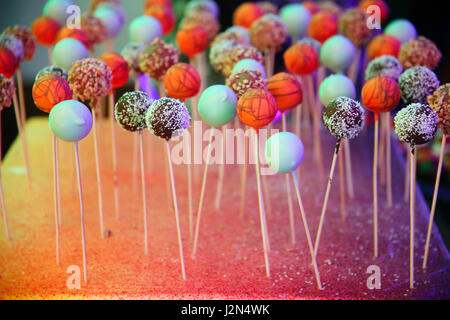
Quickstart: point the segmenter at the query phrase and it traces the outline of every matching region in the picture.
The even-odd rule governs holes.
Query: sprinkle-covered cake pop
[[[224,61],[223,68],[223,73],[228,77],[236,63],[241,60],[247,58],[256,60],[262,64],[264,62],[262,54],[256,48],[249,46],[237,45],[231,49],[226,57]]]
[[[235,25],[244,27],[248,29],[251,27],[252,23],[262,16],[264,15],[264,11],[257,3],[249,2],[245,2],[238,6],[235,10],[233,14],[233,24]]]
[[[355,53],[355,48],[353,44],[350,40],[345,37],[341,35],[337,35],[330,38],[324,43],[320,52],[320,60],[322,64],[333,71],[337,73],[343,72],[347,68],[350,66],[353,61]]]
[[[250,89],[239,99],[236,108],[239,119],[245,124],[255,129],[263,127],[272,122],[276,115],[278,110],[276,102],[273,96],[267,91],[263,89]]]
[[[447,136],[450,135],[450,85],[448,82],[447,84],[440,86],[432,95],[428,97],[428,102],[430,106],[436,113],[438,117],[438,124],[443,133]]]
[[[179,99],[183,100],[195,96],[199,91],[201,82],[200,77],[196,69],[190,65],[186,63],[178,63],[169,68],[165,77],[164,78],[164,83],[168,96]]]
[[[192,12],[184,17],[181,22],[181,26],[192,24],[196,24],[202,26],[206,31],[208,35],[208,40],[212,40],[216,36],[220,29],[220,25],[214,15],[206,11],[201,11],[199,12]]]
[[[47,113],[57,104],[62,101],[72,99],[72,92],[67,81],[61,77],[57,75],[52,73],[48,73],[43,75],[36,80],[33,86],[32,91],[32,95],[36,106],[41,110]]]
[[[35,82],[42,76],[46,74],[54,74],[62,78],[67,81],[68,79],[68,73],[65,69],[51,65],[52,66],[48,66],[40,70],[37,74],[35,78]]]
[[[148,129],[157,136],[168,141],[174,137],[181,136],[185,129],[189,128],[191,119],[187,108],[184,103],[177,99],[164,97],[152,103],[148,110],[145,118]]]
[[[108,36],[108,31],[107,27],[103,24],[102,20],[92,15],[86,13],[81,16],[81,28],[84,32],[88,38],[89,48],[90,48],[105,41]]]
[[[67,11],[68,7],[74,4],[72,1],[68,0],[48,0],[44,6],[43,11],[43,15],[49,17],[58,21],[61,25],[65,24],[69,15]]]
[[[427,103],[427,97],[432,94],[439,86],[439,81],[437,77],[434,72],[427,68],[422,66],[417,67],[409,68],[400,76],[399,81],[399,85],[401,92],[403,101],[408,104],[413,103]]]
[[[128,64],[128,66],[134,77],[137,75],[142,73],[142,71],[139,66],[141,53],[142,54],[143,53],[145,49],[145,45],[141,43],[133,42],[131,42],[124,46],[124,47],[121,52],[121,54]]]
[[[242,71],[232,75],[226,80],[226,85],[233,90],[237,97],[240,98],[246,92],[250,89],[266,89],[266,82],[259,71]]]
[[[401,45],[401,42],[397,39],[388,35],[384,34],[376,37],[370,42],[367,49],[368,55],[371,60],[384,55],[389,55],[397,57],[399,53]]]
[[[261,77],[266,80],[266,75],[265,68],[261,63],[253,59],[242,59],[235,64],[231,72],[231,75],[244,71],[258,71],[261,73]]]
[[[54,135],[63,141],[74,142],[79,141],[86,137],[92,129],[93,121],[92,115],[89,109],[81,102],[74,100],[66,100],[59,103],[50,110],[49,120],[50,128]]]
[[[229,87],[222,85],[214,85],[207,88],[202,94],[199,100],[198,109],[200,116],[204,122],[213,127],[219,127],[231,121],[236,113],[237,98],[233,91]]]
[[[5,34],[12,35],[16,37],[20,40],[21,40],[23,45],[24,51],[24,59],[28,61],[32,61],[36,48],[36,44],[31,32],[25,27],[20,25],[16,25],[11,27],[7,27],[3,32]]]
[[[397,19],[388,24],[384,30],[384,33],[388,35],[392,36],[398,39],[403,44],[417,37],[417,31],[414,25],[409,21],[405,19]]]
[[[359,135],[364,125],[364,111],[359,102],[347,97],[338,97],[330,102],[325,108],[323,112],[323,120],[326,127],[330,132],[334,136],[339,140],[346,139],[354,139]]]
[[[402,64],[405,69],[417,66],[425,66],[432,70],[436,68],[440,61],[442,57],[441,53],[437,47],[434,42],[420,35],[417,39],[413,39],[402,45],[399,54],[399,60]]]
[[[356,89],[354,84],[352,80],[346,76],[338,74],[328,76],[320,85],[319,90],[319,97],[321,102],[324,106],[328,106],[330,102],[336,98],[341,97],[345,97],[353,99],[357,98],[356,97]]]
[[[356,7],[345,10],[339,18],[339,31],[353,43],[356,47],[360,47],[366,45],[369,41],[374,31],[367,27],[367,15],[365,11],[360,8]]]
[[[103,53],[98,59],[105,62],[111,71],[112,75],[112,79],[111,84],[113,88],[119,88],[125,85],[128,80],[129,76],[129,70],[127,61],[119,54],[115,53]]]
[[[308,36],[315,39],[320,42],[323,43],[328,39],[338,33],[338,22],[336,17],[332,14],[324,12],[320,12],[313,15],[311,19],[310,23],[308,27]]]
[[[21,40],[16,37],[12,35],[2,34],[0,34],[0,47],[4,47],[8,49],[13,53],[17,60],[19,64],[23,60],[24,56],[24,48]]]
[[[435,112],[426,104],[412,103],[398,112],[394,119],[395,125],[395,131],[400,141],[407,143],[412,147],[430,142],[434,137],[437,130],[438,118]]]
[[[160,6],[152,6],[147,8],[144,12],[147,15],[153,17],[159,21],[161,25],[162,29],[163,35],[167,35],[171,33],[174,29],[176,25],[176,18],[174,13],[172,9],[168,7],[159,5]]]
[[[79,41],[71,38],[67,38],[58,42],[54,47],[52,55],[53,65],[57,66],[66,70],[70,69],[75,61],[87,58],[89,54],[86,47]]]
[[[403,72],[403,68],[401,64],[398,59],[392,56],[388,55],[384,55],[371,61],[368,65],[365,74],[366,80],[370,80],[372,78],[379,76],[385,76],[390,77],[397,81]]]
[[[210,63],[214,70],[220,73],[224,73],[225,62],[228,55],[231,50],[239,44],[231,40],[223,40],[219,42],[214,44],[215,45],[211,47],[211,49],[209,53],[209,59]]]
[[[145,118],[148,110],[154,101],[145,93],[141,91],[134,91],[132,92],[128,92],[121,96],[117,102],[115,106],[115,118],[118,124],[124,129],[128,131],[135,132],[140,131],[146,128]]]
[[[181,52],[191,58],[198,54],[202,52],[207,48],[208,44],[208,35],[206,31],[202,26],[195,24],[190,24],[182,27],[177,31],[176,38],[177,45]]]
[[[16,88],[13,80],[9,78],[7,78],[1,74],[0,75],[0,112],[5,107],[10,107],[12,102],[12,97],[15,93]]]
[[[150,44],[153,40],[157,38],[161,38],[163,34],[162,31],[162,27],[159,21],[153,17],[145,16],[140,16],[131,21],[129,28],[129,37],[131,42],[137,42],[145,44]]]
[[[216,19],[219,17],[219,8],[216,2],[212,0],[191,0],[186,4],[185,11],[185,15],[190,15],[188,14],[204,11],[208,12],[212,14],[213,14]]]
[[[267,85],[269,91],[272,95],[276,101],[279,110],[283,112],[296,108],[302,102],[303,96],[302,86],[295,76],[285,72],[281,72],[273,76],[268,80]]]
[[[112,73],[108,66],[102,61],[92,58],[87,58],[75,62],[69,72],[69,85],[75,95],[83,101],[90,100],[97,100],[105,96],[110,92],[111,88]]]
[[[285,41],[288,34],[288,30],[286,25],[277,15],[271,14],[265,14],[265,15],[256,20],[251,26],[250,31],[250,35],[252,44],[257,48],[262,51],[266,51],[268,50],[273,51],[278,50]]]
[[[238,33],[247,40],[247,44],[251,43],[250,42],[250,36],[249,29],[242,27],[243,26],[232,25],[225,30],[225,32]]]
[[[303,43],[296,43],[286,50],[283,56],[286,68],[291,72],[300,75],[306,75],[311,73],[317,69],[319,63],[319,59],[318,54],[314,47],[310,45]]]
[[[43,16],[36,19],[33,23],[31,27],[31,31],[35,38],[38,43],[46,46],[50,46],[54,44],[58,33],[61,28],[61,26],[58,21],[48,17]]]
[[[241,32],[234,30],[230,30],[232,31],[227,31],[220,33],[214,37],[214,38],[210,45],[212,49],[217,43],[219,43],[224,40],[229,40],[237,44],[248,45],[250,45],[249,37],[249,33],[248,30],[246,35],[245,35]]]
[[[389,77],[382,76],[378,76],[371,79],[364,84],[362,91],[362,101],[365,107],[369,110],[375,113],[387,112],[391,111],[397,107],[399,103],[401,95],[400,89],[396,81]]]
[[[6,77],[9,78],[13,77],[15,73],[18,66],[18,62],[14,54],[8,49],[4,47],[0,47],[0,74],[2,74]]]
[[[172,45],[167,43],[157,37],[151,44],[147,46],[142,54],[141,53],[139,66],[142,71],[147,74],[151,77],[155,79],[161,79],[166,73],[169,68],[178,62],[178,54]]]
[[[82,29],[76,29],[78,28],[73,29],[66,26],[59,31],[59,32],[56,39],[56,43],[60,42],[62,40],[67,38],[71,38],[80,41],[87,48],[89,48],[90,44],[89,39],[86,34]]]

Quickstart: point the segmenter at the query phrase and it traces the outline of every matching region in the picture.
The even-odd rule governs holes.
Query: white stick
[[[24,96],[23,80],[22,73],[20,66],[19,66],[17,70],[17,77],[19,96],[20,107],[21,121],[22,125],[25,131],[26,129],[26,106]]]
[[[267,50],[266,50],[264,57],[265,57],[265,66],[267,75],[267,79],[270,79],[273,75],[274,73],[275,51],[271,49]]]
[[[61,198],[61,189],[60,180],[61,182],[60,175],[60,169],[59,150],[59,142],[57,138],[55,142],[56,148],[56,174],[57,172],[56,179],[57,189],[58,195],[57,200],[58,212],[59,222],[59,226],[63,225],[62,215]],[[72,160],[72,165],[73,163],[73,158]]]
[[[117,220],[120,218],[119,201],[119,184],[118,177],[117,154],[117,142],[116,125],[114,109],[115,108],[114,101],[114,93],[113,91],[109,94],[110,116],[111,124],[112,144],[112,148],[113,170],[114,196],[115,212]]]
[[[180,225],[178,208],[176,194],[175,184],[172,164],[170,146],[169,141],[167,141],[167,153],[169,168],[172,191],[172,193],[173,205],[175,210],[175,214],[177,229],[178,240],[179,246],[179,251],[181,267],[183,279],[186,280],[186,276],[184,260],[182,240]]]
[[[87,260],[86,249],[85,222],[84,219],[84,212],[83,195],[82,188],[81,173],[80,162],[79,157],[78,142],[74,142],[75,157],[77,169],[78,186],[80,205],[81,228],[82,244],[83,263],[84,275],[84,280],[86,284],[88,281]]]
[[[439,161],[436,178],[431,209],[426,241],[424,258],[422,268],[426,270],[430,243],[432,229],[437,201],[437,197],[439,189],[440,181],[441,176],[445,150],[446,142],[446,136],[447,135],[443,134],[441,143],[441,147]]]
[[[291,244],[295,244],[296,240],[295,231],[295,223],[293,210],[292,201],[291,189],[290,185],[289,176],[285,175],[287,195],[288,206],[291,236]],[[286,116],[284,112],[282,114],[282,131],[286,132]]]
[[[374,257],[378,257],[378,203],[377,190],[378,186],[377,181],[377,170],[378,148],[378,144],[379,138],[378,140],[379,124],[379,115],[375,114],[374,142],[374,147],[373,170],[373,221],[374,243]]]
[[[409,172],[410,170],[409,165],[410,167],[410,152],[406,152],[406,159],[405,170],[404,189],[404,200],[406,203],[409,199],[409,186],[410,182],[409,180],[410,176]]]
[[[3,211],[3,216],[5,231],[7,238],[7,239],[11,239],[11,237],[8,224],[7,211],[3,188],[2,179],[2,175],[1,171],[2,167],[2,150],[1,127],[2,129],[1,120],[1,111],[3,110],[0,110],[0,199]]]
[[[300,210],[300,212],[304,227],[308,245],[310,252],[313,265],[317,284],[318,289],[322,291],[322,287],[319,273],[313,247],[309,228],[306,217],[300,193],[298,179],[296,172],[295,170],[293,173],[292,171],[292,177],[294,182],[295,190]]]
[[[149,256],[148,234],[148,222],[147,211],[146,188],[145,169],[144,156],[143,135],[142,130],[140,133],[139,131],[140,153],[140,157],[141,177],[142,197],[143,209],[144,231],[144,238],[145,254]]]
[[[345,195],[345,183],[344,172],[343,153],[343,149],[345,148],[341,148],[340,153],[340,155],[338,159],[339,171],[339,183],[340,201],[340,205],[341,219],[343,223],[345,223],[346,217],[346,213],[345,204],[346,200]],[[345,147],[345,142],[344,145]]]
[[[195,257],[197,249],[199,230],[203,204],[205,188],[206,186],[207,174],[211,153],[212,140],[214,132],[214,127],[209,130],[211,131],[208,145],[206,162],[205,164],[202,182],[201,192],[200,194],[199,205],[197,213],[196,225],[195,232],[193,249],[192,254],[192,259],[195,259]]]
[[[354,199],[354,188],[353,179],[352,168],[350,143],[349,143],[348,139],[344,140],[344,149],[345,165],[347,192],[350,199]]]
[[[244,215],[245,205],[245,196],[247,177],[247,169],[249,144],[248,139],[250,138],[245,135],[244,136],[245,144],[244,157],[244,164],[242,169],[241,182],[241,188],[240,209],[240,218],[242,219]]]
[[[57,265],[60,265],[60,235],[59,228],[60,224],[59,219],[59,213],[58,200],[60,196],[58,186],[58,177],[59,175],[57,162],[58,162],[57,156],[58,154],[57,138],[53,135],[53,158],[54,180],[54,212],[55,216],[56,238],[56,257]]]
[[[99,150],[97,134],[97,130],[96,109],[98,107],[98,103],[93,110],[92,114],[93,116],[93,121],[94,143],[95,159],[96,165],[97,181],[98,201],[99,211],[100,229],[101,237],[105,239],[104,224],[103,210],[102,185],[99,154]]]
[[[137,135],[133,135],[133,147],[132,174],[133,178],[132,183],[133,187],[137,187],[138,174],[139,158],[139,150],[138,152],[139,144],[139,138]],[[139,75],[137,75],[135,80],[134,89],[135,91],[139,91]]]
[[[29,188],[31,189],[32,184],[30,167],[29,164],[29,159],[28,152],[27,141],[25,133],[21,124],[21,120],[20,116],[19,107],[17,96],[17,95],[16,91],[13,95],[13,102],[16,118],[17,125],[18,127],[19,135],[21,139],[22,149],[24,157],[24,161],[27,174]]]
[[[392,184],[391,163],[391,117],[390,112],[387,112],[386,115],[386,170],[386,183],[387,203],[387,207],[390,208],[392,207]]]
[[[221,197],[222,193],[224,176],[225,166],[224,162],[225,160],[225,156],[224,156],[226,151],[225,144],[226,131],[228,127],[227,123],[226,125],[223,126],[222,131],[222,136],[223,138],[221,147],[222,149],[222,155],[221,160],[222,160],[219,168],[219,172],[215,201],[215,209],[218,210],[220,209]]]
[[[414,215],[414,211],[415,187],[415,150],[414,146],[411,150],[410,171],[410,182],[411,180],[410,189],[410,289],[414,289],[414,222],[415,218]]]

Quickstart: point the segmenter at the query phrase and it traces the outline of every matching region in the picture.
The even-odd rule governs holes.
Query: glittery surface
[[[140,55],[140,59],[139,66],[142,71],[147,74],[151,77],[155,79],[161,79],[166,73],[168,69],[179,61],[178,53],[172,45],[167,43],[157,37],[152,43],[145,48],[144,52]]]
[[[436,68],[440,61],[442,57],[441,53],[435,44],[430,40],[420,35],[417,39],[412,39],[408,42],[402,45],[399,55],[399,60],[402,64],[405,69],[417,66],[425,66],[432,70]]]
[[[323,112],[323,121],[326,127],[334,137],[340,140],[345,139],[353,139],[358,136],[363,128],[365,119],[364,110],[361,106],[360,103],[352,99],[345,97],[340,97],[331,101],[325,108]]]
[[[128,92],[121,96],[117,102],[115,106],[115,118],[118,124],[125,130],[134,132],[136,131],[140,131],[146,128],[145,116],[148,110],[154,101],[146,93],[139,91],[135,91],[133,92]]]
[[[211,42],[210,46],[212,48],[217,44],[225,40],[228,40],[233,42],[237,44],[246,45],[250,45],[249,38],[249,37],[238,31],[229,30],[231,31],[227,31],[220,33],[216,36],[214,38]]]
[[[15,89],[15,85],[13,80],[9,78],[7,78],[1,74],[0,75],[0,113],[2,108],[6,107],[10,107],[12,102],[12,96],[14,95]]]
[[[250,35],[252,44],[257,48],[262,51],[268,51],[266,50],[274,51],[279,50],[281,46],[285,41],[288,35],[288,30],[286,24],[277,15],[271,14],[266,14],[260,18],[253,23],[250,29]]]
[[[16,26],[11,26],[6,28],[3,32],[5,34],[12,35],[16,37],[21,40],[24,48],[24,59],[30,61],[32,60],[36,49],[36,44],[31,32],[26,28],[26,27],[18,25],[14,25]]]
[[[85,33],[88,39],[89,47],[102,43],[106,39],[108,35],[108,31],[106,27],[100,19],[92,15],[86,13],[81,16],[81,28]]]
[[[51,65],[46,67],[45,67],[42,69],[36,74],[35,81],[41,77],[42,75],[52,73],[50,74],[55,74],[61,77],[67,81],[68,79],[68,73],[65,69]]]
[[[124,47],[121,52],[121,54],[127,62],[130,70],[131,71],[133,72],[133,76],[135,77],[139,74],[143,72],[142,71],[139,66],[140,61],[140,57],[143,52],[145,49],[145,45],[140,43],[132,42],[124,46]]]
[[[399,85],[401,92],[403,101],[406,103],[427,103],[427,97],[433,93],[438,87],[440,83],[437,77],[434,72],[427,68],[422,66],[406,69],[399,79]]]
[[[224,72],[224,65],[227,57],[231,50],[239,44],[231,40],[221,40],[220,42],[216,42],[211,48],[209,54],[209,60],[211,65],[215,71],[222,73]]]
[[[232,89],[235,93],[238,99],[243,95],[250,89],[266,89],[266,81],[262,77],[260,71],[257,70],[253,71],[242,71],[232,75],[226,80],[226,85]]]
[[[403,68],[401,64],[398,59],[392,56],[384,55],[380,57],[373,60],[368,64],[365,74],[366,80],[370,80],[372,78],[379,76],[386,76],[392,78],[397,81],[403,72]]]
[[[430,106],[436,113],[438,117],[438,125],[445,135],[450,135],[450,84],[448,83],[441,86],[430,96],[428,96],[428,102]]]

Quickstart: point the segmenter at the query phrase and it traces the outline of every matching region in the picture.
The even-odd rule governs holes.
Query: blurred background
[[[386,23],[398,18],[405,18],[413,22],[419,33],[435,42],[443,55],[443,59],[435,71],[442,84],[450,82],[450,59],[448,59],[450,46],[450,21],[448,17],[448,12],[442,2],[435,2],[419,0],[385,0],[390,8],[390,14]],[[0,30],[16,24],[30,27],[33,21],[41,15],[46,0],[0,0]],[[440,146],[440,136],[438,136],[432,144],[420,149],[418,157],[418,182],[430,206],[433,192]],[[450,182],[450,156],[447,151],[445,159],[438,200],[435,220],[448,248],[450,248]],[[48,53],[47,48],[38,45],[34,58],[32,62],[24,61],[21,66],[24,77],[28,116],[46,115],[34,106],[31,95],[31,89],[35,76],[39,70],[48,65]],[[122,0],[126,12],[127,20],[115,42],[115,51],[119,52],[128,41],[128,24],[134,18],[143,14],[143,6],[146,0]],[[17,135],[17,130],[13,108],[6,108],[2,113],[2,155],[5,155],[10,145]],[[223,30],[232,24],[232,14],[235,8],[244,1],[232,0],[216,1],[220,7],[220,22]],[[188,0],[173,0],[174,10],[178,22],[183,15],[184,8]],[[334,1],[344,8],[358,5],[359,0],[336,0]],[[80,6],[82,12],[88,11],[90,0],[73,0],[74,3]],[[302,2],[300,1],[273,1],[268,1],[280,7],[287,3]],[[173,42],[176,30],[164,38],[169,42]],[[133,89],[130,81],[129,85],[119,90],[118,94]],[[101,45],[96,48],[96,52],[105,52],[105,47]],[[220,76],[215,74],[218,80]]]

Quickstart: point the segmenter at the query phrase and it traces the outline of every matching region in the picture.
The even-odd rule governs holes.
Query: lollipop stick
[[[359,70],[360,65],[361,53],[361,48],[357,46],[353,62],[350,67],[348,71],[348,76],[356,86],[357,83]]]
[[[20,107],[21,121],[22,125],[24,129],[25,131],[26,129],[25,125],[26,123],[26,108],[24,96],[23,80],[21,68],[19,67],[17,70],[17,77],[19,96]]]
[[[242,219],[244,215],[245,203],[245,192],[246,190],[247,172],[248,155],[249,145],[248,138],[245,134],[244,137],[245,142],[244,153],[244,162],[242,170],[241,181],[241,188],[240,209],[240,218]]]
[[[139,138],[137,135],[133,135],[133,156],[132,167],[133,183],[133,187],[137,187],[138,173],[138,169],[139,161],[138,157],[139,151],[138,152],[139,144]],[[139,91],[139,75],[137,75],[135,80],[134,89],[135,91]]]
[[[409,173],[410,169],[410,152],[407,152],[406,155],[405,173],[404,186],[404,200],[406,203],[409,199],[409,191],[410,179],[409,181],[410,175]]]
[[[259,209],[260,213],[261,229],[263,244],[265,262],[266,274],[270,279],[270,265],[267,245],[269,241],[266,226],[266,222],[264,210],[264,205],[261,186],[261,179],[260,174],[259,159],[258,132],[256,131],[254,142],[255,166],[257,183],[258,195]]]
[[[221,201],[221,197],[222,193],[224,176],[225,167],[224,163],[225,159],[224,155],[226,150],[225,147],[225,143],[226,131],[229,125],[225,124],[222,128],[222,138],[223,136],[221,148],[222,146],[222,154],[221,161],[219,169],[219,174],[216,193],[215,202],[215,209],[219,211]]]
[[[295,190],[300,210],[300,212],[303,223],[308,244],[311,256],[315,274],[318,289],[322,291],[322,287],[319,273],[312,243],[310,232],[305,213],[300,193],[298,179],[296,172],[294,172],[296,171],[292,172],[292,177],[294,182]]]
[[[202,182],[201,192],[200,194],[199,205],[197,213],[196,225],[195,232],[193,249],[192,254],[192,259],[195,259],[195,257],[197,249],[199,230],[202,211],[203,202],[205,189],[206,185],[207,174],[211,153],[212,140],[214,132],[214,127],[209,130],[211,131],[208,145],[206,162],[205,164]]]
[[[7,211],[3,188],[2,179],[1,168],[2,170],[2,142],[1,135],[2,131],[1,130],[2,126],[1,121],[1,109],[0,112],[0,199],[3,211],[3,216],[5,231],[7,238],[7,239],[11,239],[11,236],[9,230],[7,215]]]
[[[374,142],[374,148],[373,171],[373,215],[374,213],[373,220],[374,242],[374,257],[378,257],[378,211],[377,213],[378,208],[377,187],[377,170],[378,148],[378,144],[379,138],[378,140],[379,126],[379,115],[377,112],[375,115]]]
[[[345,187],[344,174],[343,153],[343,149],[345,148],[341,148],[340,153],[339,160],[338,158],[339,170],[339,181],[340,201],[340,209],[342,222],[345,222],[346,218],[346,211],[345,204],[346,200],[345,195]],[[345,139],[344,141],[344,147],[345,145]]]
[[[182,238],[180,226],[179,215],[177,202],[175,184],[172,163],[171,158],[171,154],[169,141],[167,141],[167,157],[170,175],[171,184],[172,190],[172,194],[173,204],[175,211],[175,215],[177,228],[177,232],[179,247],[179,251],[181,267],[183,279],[186,280],[186,275],[185,268],[183,251]]]
[[[435,210],[436,209],[437,197],[439,189],[440,181],[442,170],[446,140],[446,136],[447,135],[443,134],[441,143],[441,147],[436,179],[435,182],[435,186],[434,190],[432,203],[428,228],[426,241],[424,258],[422,268],[426,270],[430,243],[432,229],[433,225]]]
[[[53,59],[52,54],[53,56],[53,46],[49,46],[48,49],[48,54],[49,64],[52,65],[53,65]]]
[[[392,207],[392,183],[391,162],[391,116],[389,112],[386,115],[386,177],[387,207],[390,208]]]
[[[314,249],[314,255],[317,256],[317,253],[321,235],[322,230],[325,216],[325,212],[326,212],[329,195],[333,178],[334,174],[335,167],[340,147],[340,140],[338,140],[335,147],[335,151],[333,157],[330,171],[324,200],[322,207],[320,220],[315,242]]]
[[[347,190],[348,195],[350,199],[354,199],[354,188],[353,179],[352,168],[350,143],[349,143],[348,139],[344,140],[344,148],[343,148],[345,160],[345,170],[346,174]]]
[[[273,76],[274,72],[275,51],[270,49],[265,51],[265,56],[264,54],[265,60],[265,66],[267,74],[267,79],[269,79]]]
[[[57,201],[59,222],[59,226],[63,225],[62,215],[61,202],[61,193],[60,178],[59,151],[59,143],[57,138],[55,142],[56,150],[56,155],[55,153],[56,159],[56,181],[57,195]]]
[[[108,97],[109,98],[110,114],[111,127],[112,139],[112,148],[113,170],[114,192],[114,197],[115,211],[116,217],[118,220],[120,216],[119,209],[119,183],[118,178],[117,155],[117,142],[116,125],[114,113],[114,93],[112,90]]]
[[[295,232],[295,225],[293,209],[292,202],[291,188],[289,178],[289,176],[285,174],[286,182],[287,198],[288,202],[289,218],[290,223],[291,239],[291,244],[295,244],[296,239]],[[286,132],[286,116],[284,112],[282,114],[282,131]]]
[[[414,225],[415,219],[414,215],[415,199],[415,149],[414,146],[411,150],[410,167],[410,182],[411,180],[410,189],[410,289],[414,289]]]
[[[385,113],[383,113],[380,118],[379,120],[380,124],[379,129],[379,139],[378,137],[379,142],[378,163],[378,165],[380,169],[380,185],[383,186],[387,183],[385,179],[386,175],[386,165],[385,161],[386,147],[386,122]]]
[[[60,224],[59,219],[59,211],[58,200],[60,196],[59,194],[58,183],[58,174],[59,176],[57,161],[58,163],[57,154],[58,156],[58,151],[57,140],[56,136],[53,136],[53,158],[54,180],[54,211],[55,215],[56,237],[56,257],[57,265],[60,265],[60,237],[59,228]]]
[[[100,231],[102,239],[103,238],[105,237],[103,211],[102,184],[100,167],[99,150],[97,132],[96,108],[95,107],[92,113],[93,117],[94,146],[96,166],[97,178],[97,180],[98,201],[99,209]],[[98,102],[96,106],[97,107],[98,106]]]
[[[78,142],[74,142],[74,147],[76,164],[77,170],[78,188],[80,204],[81,229],[82,243],[83,264],[84,274],[84,280],[86,284],[88,281],[87,265],[86,246],[85,228],[84,213],[83,195],[82,188],[81,173],[80,162],[79,157]]]
[[[140,159],[141,177],[142,197],[143,205],[143,209],[144,231],[144,238],[145,254],[149,256],[148,235],[148,224],[147,211],[146,190],[146,186],[144,156],[143,135],[142,130],[140,133],[139,131],[140,155]]]
[[[32,182],[31,181],[31,174],[30,170],[28,153],[27,142],[26,136],[22,126],[21,121],[17,96],[17,93],[13,93],[13,101],[16,118],[18,129],[22,144],[22,148],[23,152],[26,171],[27,172],[28,184],[29,188],[31,189]]]
[[[192,192],[192,178],[191,153],[186,151],[191,149],[191,136],[188,132],[188,130],[185,131],[185,135],[183,138],[184,150],[189,154],[188,161],[189,161],[186,165],[188,181],[188,199],[189,221],[189,234],[191,239],[193,238],[194,232],[194,221],[193,223],[194,217],[193,209]],[[168,173],[167,169],[166,172]]]

